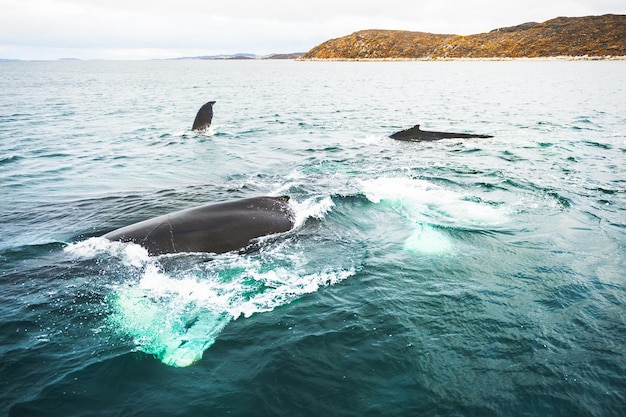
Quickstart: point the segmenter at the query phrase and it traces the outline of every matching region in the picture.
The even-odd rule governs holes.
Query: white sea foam
[[[473,201],[470,195],[444,188],[424,180],[417,179],[381,177],[376,179],[362,181],[362,188],[367,198],[374,203],[386,204],[391,207],[403,217],[416,224],[414,232],[405,243],[405,249],[417,252],[436,254],[449,252],[454,247],[449,235],[431,226],[475,227],[494,226],[507,222],[507,215],[505,211],[481,202]]]
[[[489,225],[497,225],[506,222],[508,218],[505,211],[480,202],[472,201],[470,195],[443,188],[427,181],[418,179],[384,177],[362,182],[363,189],[368,199],[373,202],[378,203],[386,201],[394,205],[403,214],[416,220],[430,220],[444,224]]]
[[[258,293],[246,300],[239,299],[227,310],[234,319],[241,317],[249,317],[253,314],[263,312],[271,311],[277,307],[288,303],[303,295],[315,292],[321,287],[335,284],[349,277],[355,273],[354,269],[335,271],[324,271],[308,273],[304,271],[296,271],[286,268],[280,268],[264,272],[254,270],[253,279],[263,284],[266,290]]]
[[[300,203],[292,199],[290,202],[295,214],[295,227],[301,226],[309,218],[323,219],[326,214],[332,210],[335,205],[330,196],[326,197],[321,199],[315,198],[310,198]]]
[[[69,253],[75,256],[83,258],[93,258],[104,255],[110,255],[120,259],[126,265],[137,267],[141,267],[149,261],[150,257],[147,250],[139,245],[132,243],[124,243],[116,241],[111,241],[102,237],[93,237],[86,240],[68,245],[64,248],[65,252]]]
[[[427,225],[419,224],[415,228],[413,233],[405,242],[404,249],[410,251],[428,254],[442,254],[449,253],[453,247],[451,240],[441,232]]]
[[[213,136],[217,133],[216,126],[213,124],[208,127],[208,128],[195,131],[186,130],[177,132],[173,134],[173,136],[178,137],[185,137],[191,135]]]
[[[179,280],[148,267],[138,286],[127,285],[118,287],[112,299],[113,313],[110,317],[110,322],[121,332],[131,335],[140,350],[156,356],[165,364],[180,367],[190,365],[200,359],[205,349],[212,345],[220,332],[231,319],[226,313],[216,308],[212,308],[211,304],[219,304],[219,297],[209,297],[207,293],[208,289],[206,285],[190,279]],[[209,300],[213,303],[205,302]]]
[[[163,363],[179,367],[188,366],[201,358],[205,350],[212,345],[221,331],[231,320],[273,310],[278,307],[289,303],[305,294],[317,291],[321,286],[332,285],[354,274],[354,270],[325,271],[311,272],[301,268],[298,259],[290,260],[285,267],[268,268],[266,263],[259,260],[251,260],[244,256],[229,255],[206,265],[202,270],[189,271],[181,275],[164,272],[154,263],[148,263],[138,285],[118,287],[114,299],[114,313],[111,318],[113,323],[124,332],[133,336],[139,348],[148,353],[156,355]]]
[[[109,298],[112,309],[109,321],[113,328],[132,337],[139,350],[155,355],[165,364],[179,367],[188,366],[202,358],[204,351],[212,345],[222,330],[231,320],[273,310],[277,307],[290,303],[303,295],[317,291],[320,287],[335,284],[354,274],[354,269],[338,269],[312,270],[307,264],[305,255],[281,246],[252,255],[224,254],[204,263],[184,263],[184,258],[179,258],[186,266],[168,271],[160,261],[176,262],[175,258],[151,257],[141,246],[130,243],[112,242],[103,238],[92,238],[67,246],[65,251],[75,256],[89,259],[108,256],[118,260],[122,265],[135,270],[119,284],[112,284],[112,293]],[[321,216],[333,206],[329,197],[320,201],[306,201],[296,210],[302,217]],[[108,273],[119,274],[120,270],[115,268]]]

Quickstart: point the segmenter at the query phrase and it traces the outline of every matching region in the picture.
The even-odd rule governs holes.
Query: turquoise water
[[[93,62],[2,62],[0,71],[0,411],[11,416],[179,416],[236,415],[620,416],[626,414],[626,112],[626,61],[401,62],[371,63],[331,62],[203,61]],[[121,226],[183,208],[242,197],[284,194],[291,196],[298,223],[292,232],[263,241],[258,250],[243,254],[185,254],[151,257],[139,246],[108,242],[98,236]],[[387,135],[420,122],[422,129],[490,134],[495,138],[415,143],[392,141]],[[207,100],[215,100],[213,125],[207,134],[189,131],[197,110]]]

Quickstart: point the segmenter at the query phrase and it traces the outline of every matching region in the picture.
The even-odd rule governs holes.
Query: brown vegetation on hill
[[[496,29],[487,33],[465,36],[389,30],[363,30],[344,37],[330,40],[315,47],[304,55],[303,59],[434,59],[461,58],[501,58],[579,56],[599,57],[626,56],[626,15],[610,15],[573,18],[560,17],[541,23],[526,23],[518,26]]]

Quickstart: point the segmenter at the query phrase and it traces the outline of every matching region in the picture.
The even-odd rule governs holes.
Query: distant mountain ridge
[[[340,38],[329,40],[315,47],[303,55],[302,59],[433,59],[474,58],[571,57],[587,56],[592,57],[626,57],[626,15],[607,14],[600,16],[572,17],[559,17],[542,23],[530,22],[515,26],[496,29],[489,32],[467,36],[391,30],[362,30]]]
[[[277,59],[297,59],[303,56],[305,52],[295,52],[291,53],[273,54],[261,56],[255,54],[247,53],[227,54],[187,57],[173,58],[176,60],[190,60],[188,59],[197,60],[254,60]]]

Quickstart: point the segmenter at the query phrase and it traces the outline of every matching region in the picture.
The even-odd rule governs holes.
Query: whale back
[[[201,130],[208,129],[211,125],[213,114],[213,105],[217,102],[213,101],[209,101],[202,106],[197,113],[197,114],[193,123],[192,130]]]
[[[115,230],[104,235],[109,240],[135,243],[145,247],[152,256],[170,253],[189,252],[223,253],[247,247],[258,237],[285,232],[294,227],[294,214],[289,203],[289,196],[280,197],[257,197],[212,204],[187,209],[140,222]]]
[[[390,135],[390,138],[406,141],[430,141],[454,138],[491,138],[492,136],[488,135],[463,133],[445,132],[425,131],[420,129],[420,125],[418,124],[411,128],[400,131]]]

